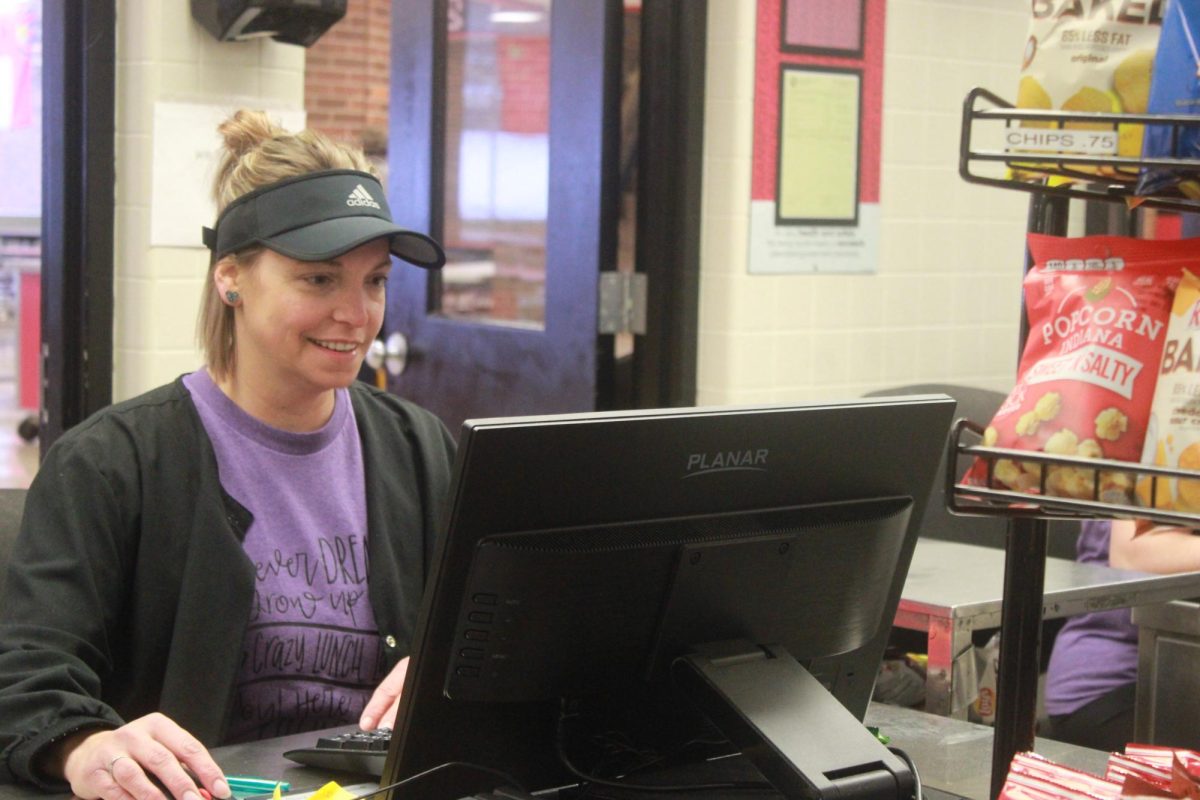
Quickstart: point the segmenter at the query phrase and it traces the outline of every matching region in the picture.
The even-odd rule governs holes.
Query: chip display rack
[[[1105,459],[1050,455],[1040,452],[984,446],[973,442],[982,438],[983,428],[973,421],[963,419],[957,421],[951,432],[948,447],[953,456],[971,456],[981,462],[988,477],[986,486],[963,483],[948,471],[947,502],[952,513],[967,515],[999,515],[1012,517],[1089,519],[1140,518],[1161,524],[1200,527],[1200,516],[1157,506],[1161,484],[1170,479],[1195,480],[1200,486],[1200,472],[1189,470]],[[996,464],[1005,459],[1040,466],[1040,481],[1035,495],[996,487],[992,477]],[[1053,467],[1071,468],[1083,473],[1092,493],[1088,498],[1063,497],[1045,494],[1047,477]],[[1104,491],[1104,479],[1111,475],[1123,475],[1129,487],[1140,486],[1149,505],[1134,501],[1133,497]]]
[[[1034,747],[1047,533],[1050,519],[1139,518],[1200,529],[1200,515],[1136,505],[1132,497],[1111,497],[1102,491],[1101,481],[1108,473],[1124,473],[1131,485],[1143,483],[1150,488],[1149,497],[1156,499],[1158,483],[1173,478],[1200,479],[1200,472],[1105,460],[1068,457],[982,446],[980,421],[958,420],[948,437],[948,465],[962,455],[979,459],[987,466],[988,487],[961,484],[952,470],[947,470],[946,498],[951,513],[1007,517],[1008,521],[990,797],[998,797],[1014,754]],[[1200,160],[1173,158],[1137,158],[1112,155],[1122,127],[1135,122],[1167,127],[1174,142],[1200,131],[1200,116],[1129,114],[1019,109],[988,90],[976,87],[964,100],[958,173],[967,182],[1030,193],[1028,232],[1066,236],[1070,199],[1122,203],[1127,209],[1150,208],[1200,214],[1200,200],[1180,196],[1136,194],[1137,179],[1146,167],[1188,172],[1200,179]],[[992,485],[991,474],[1001,458],[1042,464],[1040,494],[1019,493]],[[1083,499],[1047,496],[1044,478],[1053,466],[1089,470],[1092,477],[1092,497]],[[1018,352],[1023,352],[1028,332],[1027,318],[1022,308]],[[1004,175],[996,175],[996,163],[1005,166]],[[1033,266],[1027,251],[1025,270]]]
[[[1174,143],[1186,133],[1200,134],[1200,116],[1060,111],[1018,108],[986,89],[974,88],[964,100],[958,172],[967,182],[1021,191],[1055,200],[1079,199],[1105,201],[1200,214],[1200,199],[1160,195],[1142,196],[1135,194],[1137,180],[1144,168],[1163,168],[1192,172],[1200,179],[1200,160],[1179,158],[1139,158],[1097,153],[1118,140],[1120,127],[1143,122],[1167,129]],[[1009,168],[1008,176],[988,176],[982,169],[984,164],[999,162]],[[1064,153],[1056,148],[1076,146],[1078,153]],[[1044,180],[1042,176],[1072,180],[1064,183]]]

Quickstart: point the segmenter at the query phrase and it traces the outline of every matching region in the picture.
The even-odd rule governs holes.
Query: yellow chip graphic
[[[1113,93],[1086,86],[1079,90],[1062,104],[1062,110],[1069,111],[1092,112],[1121,112],[1121,100]],[[1092,123],[1075,122],[1065,123],[1066,128],[1090,130],[1112,130],[1112,124],[1103,122]]]
[[[1020,79],[1017,93],[1016,104],[1017,108],[1046,109],[1053,109],[1053,104],[1051,98],[1039,81],[1035,78],[1027,75]],[[1027,120],[1020,123],[1024,127],[1053,127],[1054,123]]]
[[[1147,112],[1154,55],[1152,51],[1143,49],[1130,54],[1115,68],[1113,75],[1113,88],[1120,99],[1123,109],[1130,113],[1143,113]]]

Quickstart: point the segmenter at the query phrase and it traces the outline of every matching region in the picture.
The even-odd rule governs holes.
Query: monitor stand
[[[711,643],[695,647],[695,652],[676,659],[671,668],[677,684],[755,766],[786,797],[819,800],[905,800],[913,796],[915,778],[905,762],[890,751],[814,677],[781,647],[738,642]]]

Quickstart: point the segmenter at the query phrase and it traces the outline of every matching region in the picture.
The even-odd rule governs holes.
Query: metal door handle
[[[415,354],[410,350],[406,336],[399,332],[394,332],[388,336],[386,342],[376,339],[370,345],[365,359],[367,364],[374,370],[384,366],[390,375],[397,376],[403,373],[409,360]]]

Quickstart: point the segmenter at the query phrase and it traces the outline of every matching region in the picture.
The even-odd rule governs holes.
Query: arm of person
[[[54,760],[42,751],[56,751],[79,732],[118,728],[124,721],[101,698],[101,680],[113,663],[108,648],[113,631],[108,621],[120,614],[116,597],[121,573],[114,492],[90,458],[58,445],[50,450],[27,494],[20,534],[10,555],[10,570],[4,597],[0,599],[0,782],[19,780],[51,791],[66,788],[61,773],[44,771]]]
[[[220,770],[201,743],[165,715],[154,713],[126,723],[103,699],[102,684],[121,661],[113,649],[119,641],[133,548],[138,540],[136,487],[122,478],[128,472],[104,467],[119,463],[136,464],[136,456],[111,445],[111,439],[101,437],[81,443],[61,440],[49,451],[27,496],[21,536],[12,554],[12,570],[0,608],[0,777],[16,778],[54,791],[69,786],[76,796],[90,800],[159,800],[164,792],[182,800],[199,800],[198,783],[220,798],[231,796]]]
[[[160,714],[128,723],[105,701],[102,686],[122,661],[116,649],[126,638],[121,630],[137,538],[136,454],[123,450],[121,437],[67,435],[49,451],[26,498],[22,530],[10,556],[10,573],[0,605],[0,782],[21,781],[55,792],[70,786],[78,796],[124,798],[112,773],[131,779],[138,796],[151,799],[159,796],[140,765],[145,764],[165,786],[187,791],[180,778],[183,763],[220,795],[219,772],[199,743]]]
[[[1191,530],[1177,527],[1156,526],[1132,520],[1115,520],[1112,524],[1110,541],[1109,562],[1111,567],[1163,574],[1186,572],[1200,570],[1200,537],[1193,534]]]

